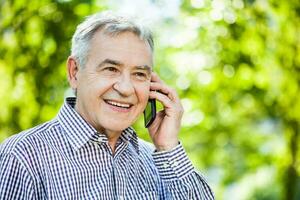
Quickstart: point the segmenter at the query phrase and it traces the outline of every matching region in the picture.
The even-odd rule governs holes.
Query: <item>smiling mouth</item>
[[[108,104],[119,108],[128,109],[132,107],[132,104],[124,103],[122,103],[110,100],[103,100]]]

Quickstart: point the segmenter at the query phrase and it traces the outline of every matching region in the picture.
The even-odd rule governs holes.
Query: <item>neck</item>
[[[116,146],[116,144],[119,138],[122,133],[123,132],[119,132],[106,130],[105,133],[108,139],[108,142],[111,149],[114,155],[115,152]]]

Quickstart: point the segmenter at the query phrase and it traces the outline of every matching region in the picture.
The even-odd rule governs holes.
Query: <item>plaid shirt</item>
[[[113,154],[109,146],[107,137],[103,134],[99,133],[82,118],[74,109],[76,98],[67,98],[57,117],[50,121],[38,126],[15,135],[5,141],[0,147],[0,199],[120,199],[214,199],[211,189],[200,174],[195,171],[181,144],[167,152],[155,152],[151,144],[137,138],[135,131],[131,128],[124,130],[117,143],[115,154]]]

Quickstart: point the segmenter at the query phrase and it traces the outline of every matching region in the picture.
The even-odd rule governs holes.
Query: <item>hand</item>
[[[178,95],[176,91],[168,86],[161,80],[157,74],[152,73],[150,90],[150,98],[155,99],[162,103],[164,107],[164,109],[158,112],[155,119],[148,129],[153,142],[156,147],[157,151],[167,151],[173,148],[178,145],[178,135],[181,125],[181,121],[183,113],[183,106],[182,106]]]

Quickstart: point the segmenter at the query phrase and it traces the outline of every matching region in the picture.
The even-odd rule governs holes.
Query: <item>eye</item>
[[[103,69],[106,71],[113,72],[118,72],[118,69],[115,67],[107,67]]]
[[[137,79],[142,80],[147,80],[148,78],[147,74],[143,72],[135,72],[134,75]]]
[[[146,77],[146,74],[141,72],[136,72],[136,74],[135,72],[136,76],[142,77]]]

